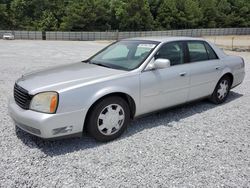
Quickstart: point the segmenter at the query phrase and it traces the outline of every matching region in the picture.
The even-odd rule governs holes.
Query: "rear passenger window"
[[[184,52],[182,43],[178,42],[170,42],[172,43],[168,43],[164,45],[163,45],[157,53],[155,58],[158,59],[158,58],[169,59],[171,64],[171,66],[176,65],[183,64],[184,62]]]
[[[187,42],[188,50],[189,50],[190,62],[204,61],[208,60],[208,56],[207,51],[203,43],[204,42],[195,41],[191,41],[193,42]]]
[[[208,45],[205,41],[205,46],[207,50],[208,56],[210,60],[217,59],[218,59],[217,55],[216,54],[209,44]]]

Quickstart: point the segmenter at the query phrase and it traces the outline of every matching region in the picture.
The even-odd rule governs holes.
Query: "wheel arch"
[[[220,79],[222,79],[224,77],[229,77],[231,82],[231,87],[233,85],[234,77],[232,73],[230,72],[226,72],[228,73],[224,73],[221,77]]]
[[[91,111],[94,106],[99,102],[104,99],[108,97],[114,96],[118,96],[125,100],[128,104],[130,109],[130,118],[133,119],[135,115],[136,111],[136,104],[134,100],[129,94],[122,92],[114,92],[110,93],[100,97],[94,101],[90,107],[89,107],[87,111],[85,120],[84,121],[83,129],[86,129],[86,125],[87,119],[88,118]]]
[[[233,78],[233,74],[231,72],[227,72],[223,74],[222,75],[217,83],[213,92],[209,98],[210,98],[210,102],[211,101],[215,104],[220,104],[224,102],[225,101],[228,94],[232,86],[234,77]],[[223,78],[225,78],[225,77],[230,79],[231,83],[230,89],[229,87],[226,95],[225,97],[224,95],[222,99],[218,99],[217,92],[218,92],[218,88],[217,88]]]

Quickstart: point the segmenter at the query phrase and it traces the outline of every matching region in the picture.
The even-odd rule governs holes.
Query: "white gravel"
[[[198,102],[148,116],[134,121],[123,136],[119,139],[105,144],[95,142],[91,137],[87,137],[54,141],[45,141],[15,129],[14,125],[7,113],[7,101],[12,92],[14,81],[25,72],[55,65],[74,62],[84,59],[107,44],[100,42],[44,41],[0,41],[0,154],[0,187],[250,187],[250,63],[250,53],[237,53],[245,58],[247,75],[243,84],[232,91],[226,104],[216,106],[206,101]]]

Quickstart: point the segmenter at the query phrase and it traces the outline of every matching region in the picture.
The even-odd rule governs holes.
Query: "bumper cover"
[[[234,80],[232,84],[232,88],[234,88],[241,84],[243,81],[245,77],[245,72],[243,68],[242,70],[240,70],[233,74],[234,76]]]
[[[8,101],[10,102],[9,103],[8,108],[9,114],[14,121],[16,125],[24,131],[42,138],[53,138],[60,137],[77,134],[77,133],[81,133],[83,129],[84,121],[86,114],[86,110],[75,111],[71,112],[56,114],[48,114],[37,112],[30,110],[25,110],[19,107],[15,102],[13,98]],[[59,132],[54,130],[63,129],[64,127],[68,129],[70,127],[71,129],[66,132]]]

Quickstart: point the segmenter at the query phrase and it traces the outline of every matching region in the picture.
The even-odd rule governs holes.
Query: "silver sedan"
[[[11,33],[4,33],[3,35],[3,39],[6,40],[14,40],[15,38],[15,36]]]
[[[24,75],[16,81],[14,88],[14,95],[9,104],[9,113],[18,127],[31,134],[44,138],[50,138],[79,135],[85,130],[97,140],[102,141],[110,141],[120,136],[133,118],[149,113],[202,98],[209,98],[213,103],[218,104],[222,103],[227,99],[230,89],[239,85],[243,81],[245,73],[244,68],[244,61],[241,57],[229,56],[214,45],[202,39],[179,37],[165,38],[140,38],[121,40],[108,46],[89,59],[78,63],[63,66]]]

